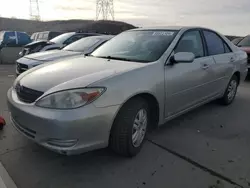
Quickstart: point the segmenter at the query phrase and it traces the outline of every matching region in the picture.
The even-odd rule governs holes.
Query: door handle
[[[204,70],[209,68],[209,65],[207,64],[203,64],[202,66],[202,70],[203,68]]]

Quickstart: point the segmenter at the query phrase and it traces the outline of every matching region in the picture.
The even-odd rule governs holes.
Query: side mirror
[[[195,55],[191,52],[179,52],[173,55],[175,56],[172,56],[171,61],[174,61],[176,63],[192,63],[194,61],[195,57]]]

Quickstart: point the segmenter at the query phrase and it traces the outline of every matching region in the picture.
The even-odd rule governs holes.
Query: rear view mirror
[[[173,57],[173,60],[178,63],[190,63],[194,61],[195,57],[195,55],[191,52],[180,52],[176,53]]]

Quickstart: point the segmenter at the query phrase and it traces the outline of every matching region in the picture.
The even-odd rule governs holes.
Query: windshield
[[[122,33],[112,39],[94,51],[91,55],[95,57],[125,60],[126,61],[149,62],[157,61],[166,50],[169,47],[177,32],[178,31],[168,30],[161,31],[157,30],[152,31],[148,30],[141,31],[137,30],[135,31],[130,31]]]
[[[84,52],[86,50],[87,50],[96,44],[101,40],[100,38],[92,37],[88,37],[81,39],[69,45],[62,49],[67,51]]]
[[[248,47],[249,46],[250,48],[250,35],[248,36],[247,36],[241,40],[238,44],[238,46],[243,46],[241,47],[247,46]]]
[[[76,33],[67,33],[60,35],[56,37],[51,40],[50,41],[54,43],[61,44],[70,37],[74,35]]]

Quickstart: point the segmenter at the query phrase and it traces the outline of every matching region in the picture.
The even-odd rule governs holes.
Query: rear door
[[[203,30],[204,39],[205,39],[207,47],[208,55],[214,59],[216,63],[211,67],[211,68],[215,75],[215,80],[213,84],[213,86],[216,90],[217,93],[221,93],[225,88],[233,70],[233,64],[236,60],[236,56],[235,55],[225,41],[216,33],[210,30]]]

